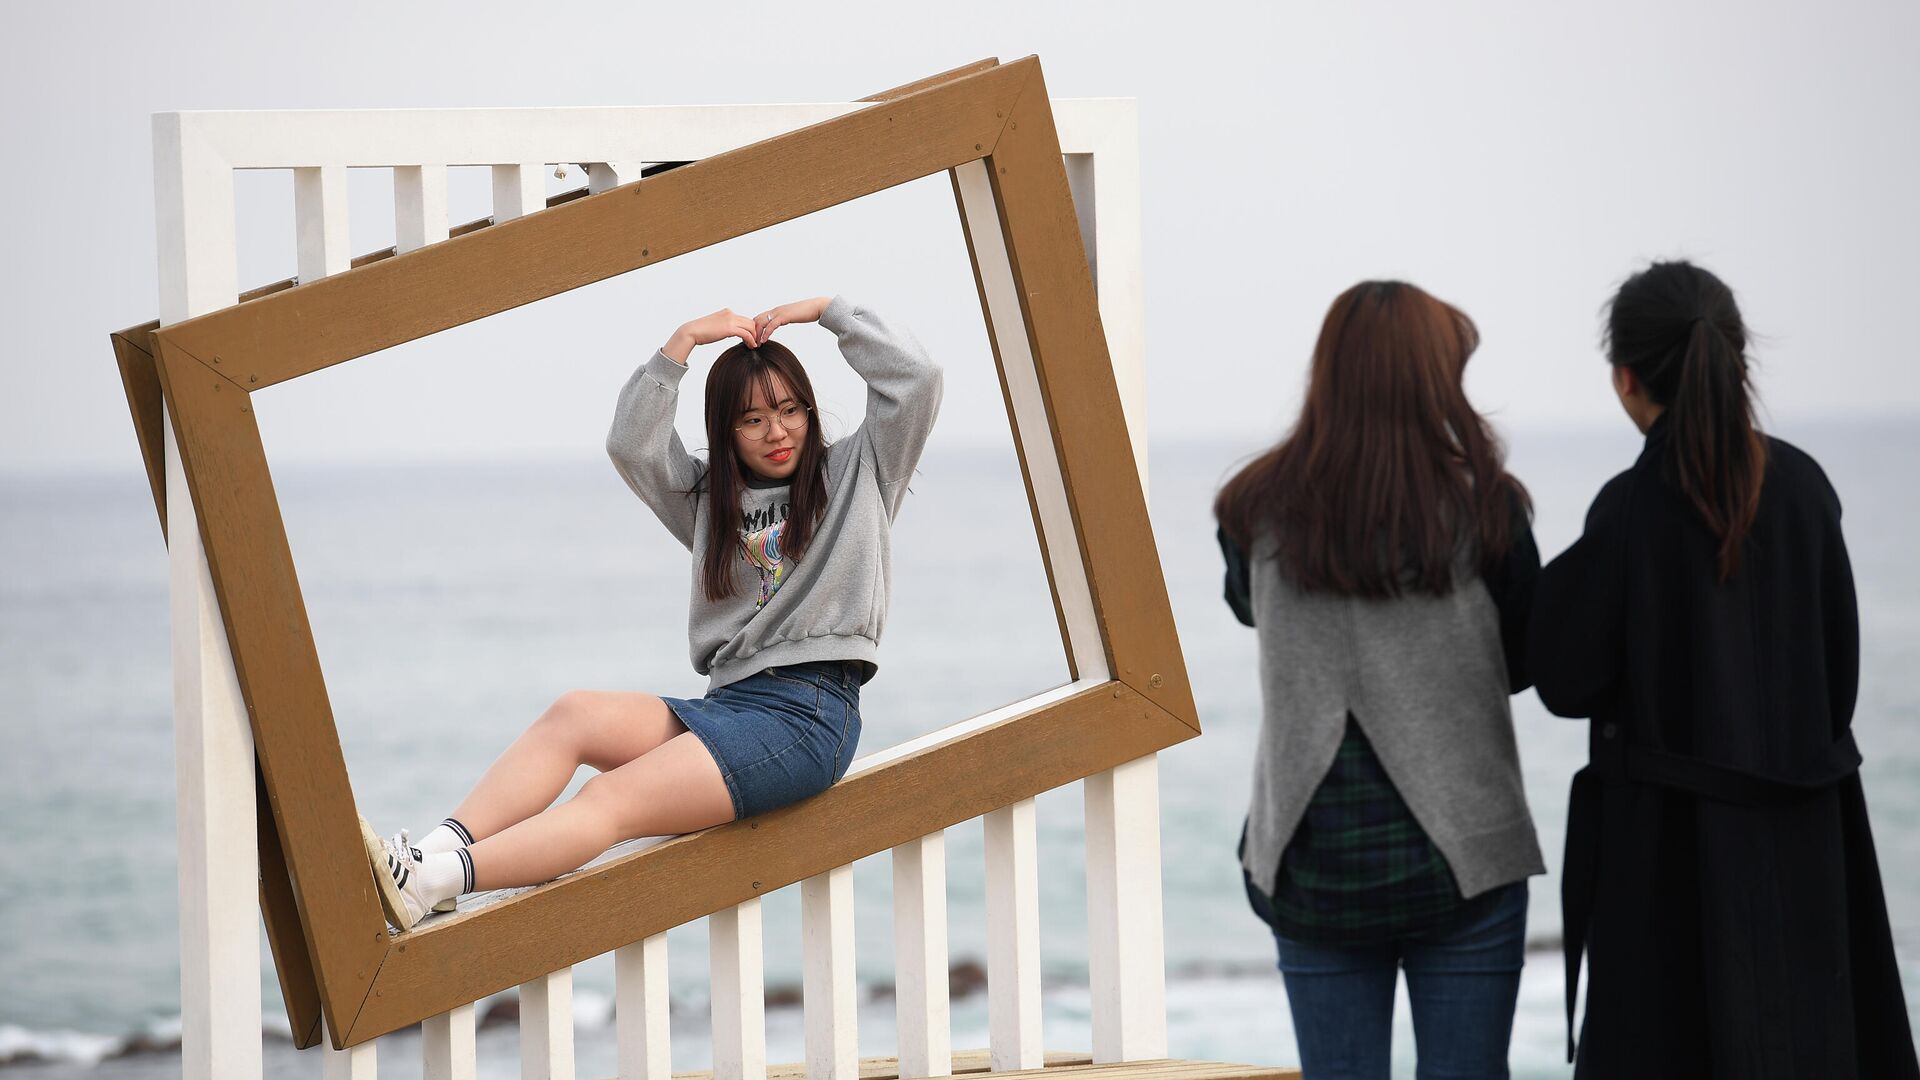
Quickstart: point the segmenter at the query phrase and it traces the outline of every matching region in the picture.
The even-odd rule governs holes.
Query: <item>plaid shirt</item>
[[[1463,900],[1447,862],[1428,838],[1393,785],[1358,724],[1350,717],[1336,756],[1284,852],[1273,888],[1252,896],[1257,910],[1267,900],[1263,916],[1280,933],[1292,939],[1329,944],[1371,944],[1418,932],[1457,916],[1476,901]]]

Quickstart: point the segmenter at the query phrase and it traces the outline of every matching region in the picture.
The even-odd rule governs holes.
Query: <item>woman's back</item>
[[[1560,715],[1592,718],[1589,761],[1570,791],[1562,896],[1570,1024],[1584,956],[1592,961],[1575,1076],[1846,1078],[1919,1077],[1849,727],[1859,673],[1857,613],[1837,498],[1815,461],[1789,444],[1762,436],[1754,424],[1744,324],[1730,290],[1712,274],[1685,263],[1662,263],[1629,278],[1611,305],[1608,344],[1616,394],[1646,439],[1640,458],[1595,498],[1582,537],[1540,574],[1527,663],[1544,702]]]
[[[1482,580],[1469,556],[1462,556],[1454,586],[1441,596],[1413,591],[1396,598],[1355,597],[1298,587],[1271,546],[1257,545],[1248,567],[1248,615],[1259,634],[1263,720],[1248,841],[1249,871],[1269,882],[1281,851],[1334,757],[1350,715],[1365,734],[1383,768],[1450,865],[1463,896],[1471,897],[1491,887],[1544,870],[1522,788],[1508,696],[1528,686],[1519,648],[1537,555],[1522,515],[1511,546],[1489,578]],[[1509,663],[1508,640],[1516,645]]]
[[[1529,588],[1538,568],[1525,491],[1505,469],[1499,441],[1463,393],[1462,374],[1479,336],[1465,313],[1404,282],[1363,282],[1337,297],[1324,320],[1299,418],[1287,436],[1232,477],[1216,500],[1230,605],[1259,635],[1262,715],[1242,857],[1250,902],[1273,929],[1307,1075],[1387,1075],[1395,981],[1405,971],[1423,1074],[1502,1076],[1524,952],[1528,876],[1545,870],[1524,795],[1508,697],[1528,684],[1522,659]]]
[[[1857,685],[1858,626],[1851,572],[1840,526],[1840,503],[1817,462],[1791,444],[1771,438],[1757,512],[1742,545],[1739,569],[1723,582],[1717,578],[1718,543],[1671,474],[1666,426],[1655,422],[1639,462],[1604,488],[1590,511],[1588,532],[1593,550],[1583,573],[1560,576],[1547,587],[1536,633],[1561,646],[1537,650],[1532,663],[1542,699],[1556,712],[1630,724],[1624,735],[1635,744],[1775,779],[1818,783],[1848,771],[1859,762],[1847,736]]]

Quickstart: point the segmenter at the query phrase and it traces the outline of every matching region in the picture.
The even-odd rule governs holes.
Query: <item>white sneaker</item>
[[[419,863],[410,847],[402,847],[398,853],[391,851],[366,820],[361,818],[360,823],[364,844],[384,914],[390,925],[404,932],[409,930],[428,914],[429,906],[420,892]]]
[[[385,849],[390,859],[395,862],[404,863],[410,860],[415,863],[425,861],[421,849],[411,846],[408,830],[403,829],[384,841]],[[458,898],[448,898],[434,904],[431,909],[434,913],[444,913],[456,911]]]

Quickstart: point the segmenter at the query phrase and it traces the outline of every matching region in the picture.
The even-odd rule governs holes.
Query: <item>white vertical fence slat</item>
[[[892,849],[899,1075],[902,1080],[948,1075],[952,1072],[949,1000],[949,969],[944,831],[915,839]]]
[[[476,1004],[469,1003],[423,1021],[422,1029],[423,1080],[476,1080],[477,1070],[476,1035]]]
[[[154,115],[153,124],[160,323],[169,324],[235,304],[239,294],[233,167],[203,135],[198,123],[177,113]]]
[[[633,160],[633,162],[612,162],[590,163],[586,165],[589,192],[595,195],[610,189],[639,179],[644,163]]]
[[[1137,120],[1131,102],[1106,102],[1100,132],[1100,152],[1067,154],[1065,160],[1089,265],[1093,272],[1102,322],[1142,484],[1146,488],[1147,447],[1140,178]]]
[[[169,595],[175,743],[183,1074],[215,1080],[255,1080],[262,1072],[257,840],[253,741],[171,422],[163,424],[169,533]],[[160,320],[167,325],[234,304],[238,296],[234,187],[231,167],[180,114],[161,114],[153,123]]]
[[[711,995],[714,1080],[765,1080],[767,1073],[765,1034],[764,954],[760,902],[757,898],[709,916]]]
[[[300,282],[308,282],[348,270],[351,260],[348,208],[347,169],[342,166],[323,166],[294,169],[297,270]]]
[[[1083,782],[1087,840],[1089,963],[1093,1020],[1093,1055],[1096,1062],[1159,1058],[1167,1053],[1157,755],[1147,755]],[[1140,190],[1137,116],[1132,103],[1106,103],[1099,115],[1085,117],[1098,152],[1068,155],[1066,163],[1088,259],[1094,275],[1103,324],[1144,494],[1148,484]]]
[[[325,1032],[323,1023],[323,1037],[321,1045],[323,1080],[377,1080],[377,1041],[370,1041],[342,1050],[336,1050],[331,1046],[330,1033]]]
[[[802,882],[802,927],[804,962],[803,1001],[805,1027],[807,1080],[860,1080],[857,1044],[857,1002],[853,880],[852,866],[847,864]]]
[[[1166,1057],[1167,1052],[1157,756],[1150,754],[1084,780],[1087,856],[1088,944],[1094,1062],[1101,1063]]]
[[[544,165],[536,163],[512,165],[494,165],[491,169],[493,201],[493,220],[497,223],[520,217],[545,208]]]
[[[615,951],[615,1014],[620,1080],[671,1080],[670,1021],[667,936],[663,932]]]
[[[521,1066],[523,1080],[571,1080],[575,1078],[572,969],[568,967],[524,983],[519,986]]]
[[[1037,819],[1034,799],[1027,799],[984,815],[985,888],[987,928],[990,1064],[995,1072],[1043,1068],[1037,865]]]
[[[396,253],[406,253],[447,239],[449,234],[447,170],[445,165],[395,166],[393,173],[396,237]]]

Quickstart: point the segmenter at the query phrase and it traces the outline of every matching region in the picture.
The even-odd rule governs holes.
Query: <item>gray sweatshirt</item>
[[[942,373],[911,335],[837,296],[818,321],[836,335],[843,356],[868,385],[866,420],[854,434],[830,444],[826,456],[827,506],[803,559],[795,560],[779,549],[790,500],[791,484],[752,483],[742,494],[744,529],[734,558],[734,595],[713,603],[701,589],[699,560],[706,547],[711,518],[702,482],[708,464],[687,452],[674,427],[679,383],[687,368],[658,351],[630,378],[620,394],[607,449],[624,480],[676,538],[696,554],[691,573],[689,636],[693,666],[710,677],[710,692],[774,666],[829,660],[858,660],[871,679],[890,597],[890,530],[942,400]]]

